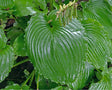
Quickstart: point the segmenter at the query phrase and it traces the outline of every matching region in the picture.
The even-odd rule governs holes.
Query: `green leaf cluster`
[[[23,70],[25,79],[24,82],[15,84],[8,84],[3,88],[7,90],[10,89],[24,89],[28,90],[29,88],[36,89],[40,89],[63,90],[76,90],[88,88],[90,90],[111,90],[112,86],[112,71],[111,67],[112,61],[112,20],[112,0],[90,0],[86,2],[81,2],[77,0],[65,0],[63,1],[43,0],[0,0],[0,83],[2,83],[6,78],[10,78],[9,75],[12,71],[11,69],[18,68],[19,64],[22,67],[26,65],[25,63],[30,63],[29,68],[31,68],[31,71],[24,68]],[[36,88],[34,88],[34,83],[36,84]],[[20,57],[22,60],[17,61]]]

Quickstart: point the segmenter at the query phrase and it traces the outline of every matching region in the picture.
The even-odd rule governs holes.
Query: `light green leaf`
[[[82,27],[80,23],[76,20],[74,20],[74,23],[76,23],[79,25],[74,26],[72,30],[60,26],[58,21],[56,21],[56,18],[50,18],[53,17],[53,14],[51,14],[48,16],[47,16],[43,14],[39,14],[37,15],[32,17],[26,30],[26,34],[25,39],[26,37],[27,48],[29,52],[29,57],[31,58],[31,62],[32,62],[35,68],[39,70],[40,74],[42,74],[47,78],[51,79],[52,81],[59,82],[62,84],[66,84],[71,83],[78,77],[78,74],[85,68],[83,68],[86,48],[85,43],[84,35],[84,31],[83,29],[79,31],[78,31],[76,26],[81,27]],[[72,27],[71,25],[70,27]]]
[[[15,14],[17,16],[24,16],[31,15],[36,13],[37,12],[33,9],[32,4],[33,1],[31,0],[15,0],[15,7],[14,7],[16,11]]]
[[[13,7],[14,5],[14,0],[0,0],[0,9],[8,9],[9,7],[9,9]]]
[[[107,68],[107,64],[108,58],[110,55],[109,47],[110,45],[110,40],[109,40],[107,32],[106,33],[102,26],[101,24],[100,24],[96,21],[92,19],[89,19],[87,20],[82,21],[82,23],[84,27],[87,34],[87,42],[88,40],[87,51],[86,60],[96,68],[98,69],[105,70]]]
[[[25,43],[24,38],[24,34],[23,34],[18,37],[16,39],[13,45],[14,49],[16,55],[21,56],[27,56],[27,52]]]
[[[3,29],[0,28],[0,49],[5,47],[6,45],[7,39],[3,30]]]
[[[27,86],[20,87],[18,84],[15,84],[7,86],[3,89],[1,90],[29,90],[29,87]]]
[[[102,78],[101,81],[100,81],[96,83],[92,83],[89,89],[90,90],[111,90],[112,88],[112,73],[107,72],[109,73],[104,73]]]
[[[14,55],[13,50],[11,46],[7,46],[3,49],[0,49],[0,82],[2,82],[8,75],[11,70],[12,66],[13,68],[14,59]]]
[[[109,38],[111,38],[112,40],[112,15],[111,8],[110,8],[108,3],[106,2],[104,1],[106,0],[90,0],[89,2],[84,5],[83,6],[83,13],[85,18],[90,18],[98,20],[104,27],[104,28],[109,34]]]

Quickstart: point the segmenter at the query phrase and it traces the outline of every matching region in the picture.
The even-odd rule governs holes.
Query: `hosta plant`
[[[68,90],[68,89],[73,90],[85,89],[92,90],[111,90],[112,86],[112,72],[111,68],[112,58],[112,49],[111,45],[112,35],[112,1],[110,0],[62,0],[20,0],[0,0],[0,68],[0,88],[8,90],[9,89],[13,90],[18,89],[27,89],[25,90],[34,89]],[[21,78],[18,81],[17,78]]]

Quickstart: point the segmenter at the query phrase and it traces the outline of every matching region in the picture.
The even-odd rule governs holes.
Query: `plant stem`
[[[38,73],[37,84],[37,90],[39,90],[39,75]]]
[[[13,64],[13,68],[20,65],[21,64],[22,64],[29,61],[29,59],[27,59],[22,61],[21,61],[17,63],[14,65]]]
[[[26,85],[29,80],[34,73],[34,70],[33,70],[29,77],[27,79],[22,85],[22,87]]]
[[[29,87],[30,87],[34,78],[34,76],[35,70],[33,74],[32,75],[32,76],[30,80]]]

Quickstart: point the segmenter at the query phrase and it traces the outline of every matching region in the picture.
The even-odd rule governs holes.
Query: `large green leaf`
[[[58,21],[53,17],[54,18],[50,18],[54,15],[50,14],[51,15],[47,16],[43,14],[39,14],[37,15],[32,17],[26,30],[26,40],[27,46],[29,53],[29,57],[31,58],[31,62],[32,62],[35,68],[39,70],[40,74],[43,74],[45,77],[50,79],[56,82],[60,82],[62,84],[69,84],[73,82],[78,76],[81,71],[83,71],[84,67],[83,68],[84,64],[85,54],[86,49],[84,36],[84,32],[83,28],[79,29],[80,31],[77,30],[77,27],[82,27],[80,23],[76,20],[74,20],[74,22],[76,25],[77,26],[73,26],[72,30],[60,26]]]
[[[98,20],[104,27],[104,28],[107,32],[108,30],[109,36],[112,40],[112,15],[111,8],[110,8],[108,3],[106,2],[104,1],[106,0],[90,0],[89,2],[84,5],[82,5],[83,7],[83,13],[85,18],[90,18]]]
[[[14,6],[14,0],[0,0],[0,9],[4,9],[11,8]]]
[[[3,49],[0,49],[0,82],[2,82],[8,75],[11,70],[12,67],[14,62],[14,55],[13,50],[11,46],[7,46]]]
[[[110,40],[109,40],[107,32],[105,32],[105,31],[102,26],[102,25],[97,22],[97,21],[90,19],[86,20],[83,20],[82,22],[84,27],[87,34],[87,42],[88,40],[87,51],[86,60],[91,64],[95,66],[95,68],[103,70],[107,68],[107,62],[108,58],[110,55],[109,47],[110,45]]]
[[[3,29],[0,28],[0,49],[5,47],[6,45],[7,39],[4,33]]]

